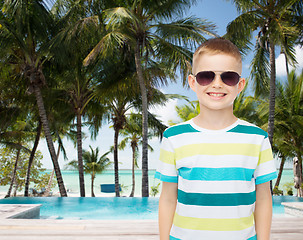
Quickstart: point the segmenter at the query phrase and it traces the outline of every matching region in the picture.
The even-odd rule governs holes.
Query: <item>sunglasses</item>
[[[215,79],[216,73],[212,71],[200,71],[202,72],[198,72],[195,76],[196,80],[197,81],[199,85],[205,86],[208,85]],[[223,82],[225,84],[229,86],[234,86],[238,83],[240,79],[240,75],[237,73],[232,71],[228,71],[220,74],[221,79]]]

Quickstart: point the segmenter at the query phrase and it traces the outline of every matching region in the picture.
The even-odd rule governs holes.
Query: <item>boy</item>
[[[272,215],[272,199],[269,185],[269,181],[276,178],[276,171],[269,142],[267,133],[254,125],[233,116],[233,103],[238,93],[242,91],[245,85],[245,79],[240,77],[242,68],[241,56],[237,47],[227,40],[220,38],[216,38],[203,43],[195,52],[193,58],[193,74],[188,77],[189,86],[197,95],[200,107],[200,114],[189,121],[171,127],[165,130],[161,148],[159,165],[155,177],[163,181],[162,190],[159,202],[159,227],[161,240],[175,239],[190,240],[257,240],[269,240]]]

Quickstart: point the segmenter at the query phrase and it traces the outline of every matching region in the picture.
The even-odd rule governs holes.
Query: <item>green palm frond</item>
[[[107,29],[111,29],[109,30],[114,31],[117,29],[118,29],[125,24],[132,22],[132,24],[133,26],[138,28],[137,30],[143,27],[142,23],[133,12],[128,9],[129,8],[121,7],[116,7],[118,8],[107,9],[104,11],[106,18],[107,25]]]
[[[149,19],[166,20],[170,19],[174,16],[180,16],[193,4],[195,4],[196,0],[164,0],[146,1],[142,0],[137,2],[139,2],[145,3],[144,4],[148,10],[146,13],[147,14]]]
[[[251,69],[250,80],[251,78],[254,82],[255,94],[257,96],[264,95],[268,94],[269,90],[269,81],[270,71],[269,56],[269,52],[264,48],[259,45],[261,44],[256,44],[254,57],[251,63]]]
[[[236,18],[231,22],[227,25],[227,33],[223,37],[233,42],[239,49],[243,55],[246,55],[251,49],[252,45],[251,40],[253,32],[257,27],[259,22],[261,21],[259,15],[258,17],[257,11],[253,11],[245,12]]]
[[[190,17],[173,22],[167,24],[161,23],[154,25],[150,27],[156,27],[156,35],[163,39],[172,43],[176,45],[183,46],[188,48],[192,48],[192,49],[197,47],[195,44],[204,42],[207,39],[203,35],[209,35],[214,37],[219,36],[215,32],[216,27],[214,24],[202,19],[198,19],[193,17]]]
[[[105,35],[93,49],[83,61],[83,66],[88,66],[91,62],[95,60],[100,53],[102,57],[104,57],[112,55],[113,51],[114,51],[113,46],[116,46],[118,43],[118,46],[123,46],[124,42],[128,40],[127,36],[120,32],[116,31],[114,32],[110,32]]]
[[[255,2],[257,1],[253,1],[237,0],[227,0],[233,2],[235,5],[239,13],[240,12],[244,11],[246,11],[244,12],[249,11],[255,8]]]

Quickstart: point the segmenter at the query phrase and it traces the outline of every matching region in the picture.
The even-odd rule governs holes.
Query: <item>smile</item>
[[[227,94],[223,93],[206,93],[209,95],[215,97],[223,97]]]

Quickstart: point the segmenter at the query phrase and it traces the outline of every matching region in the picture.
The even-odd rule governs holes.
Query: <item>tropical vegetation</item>
[[[96,174],[100,174],[105,170],[112,164],[107,156],[110,152],[111,151],[109,151],[105,153],[101,156],[99,156],[99,148],[93,149],[91,145],[90,147],[89,145],[90,151],[83,151],[83,157],[84,163],[83,165],[84,173],[92,175],[91,176],[91,197],[95,197],[94,190],[94,181],[96,177]],[[67,168],[72,168],[70,169],[78,170],[78,160],[75,160],[68,163]]]
[[[58,183],[60,195],[64,198],[67,194],[58,160],[60,151],[66,159],[63,137],[71,139],[77,150],[77,159],[72,164],[79,173],[80,197],[85,197],[84,173],[91,174],[92,197],[95,176],[109,166],[109,153],[98,156],[99,148],[94,149],[90,147],[90,152],[83,150],[83,142],[89,137],[94,141],[105,123],[113,126],[114,141],[113,162],[115,173],[115,194],[119,198],[119,149],[128,146],[133,150],[130,159],[132,166],[132,187],[130,196],[134,196],[135,184],[134,172],[138,161],[142,166],[142,197],[149,197],[148,166],[149,138],[154,137],[161,138],[166,125],[150,112],[151,108],[165,105],[172,96],[165,95],[158,89],[179,77],[185,87],[187,76],[191,71],[191,60],[193,50],[208,38],[217,36],[215,24],[192,16],[185,16],[186,11],[196,0],[102,0],[98,1],[74,0],[2,0],[0,6],[0,150],[3,157],[0,162],[0,184],[9,186],[7,196],[11,196],[24,189],[24,196],[29,196],[29,190],[32,184],[43,183],[49,192],[54,182]],[[241,50],[244,56],[254,48],[254,56],[250,66],[251,72],[249,80],[254,84],[254,94],[250,94],[246,91],[240,94],[234,104],[234,111],[236,116],[257,124],[267,131],[275,153],[282,159],[276,187],[278,189],[284,164],[294,157],[298,158],[298,185],[302,185],[302,92],[302,75],[287,70],[287,78],[276,80],[276,70],[275,61],[278,50],[285,55],[287,69],[296,64],[295,45],[303,46],[303,5],[301,0],[282,1],[264,0],[245,1],[241,0],[232,0],[239,12],[239,16],[229,23],[224,36],[234,42]],[[39,162],[41,156],[37,149],[40,140],[46,140],[54,172],[41,180],[43,170]],[[200,112],[199,105],[197,101],[188,103],[176,109],[181,121],[186,121]],[[153,186],[152,195],[158,191],[158,186]],[[303,196],[302,189],[298,188],[298,195]],[[142,145],[141,152],[138,145]],[[57,176],[54,181],[52,175]],[[118,140],[121,135],[124,139]]]

